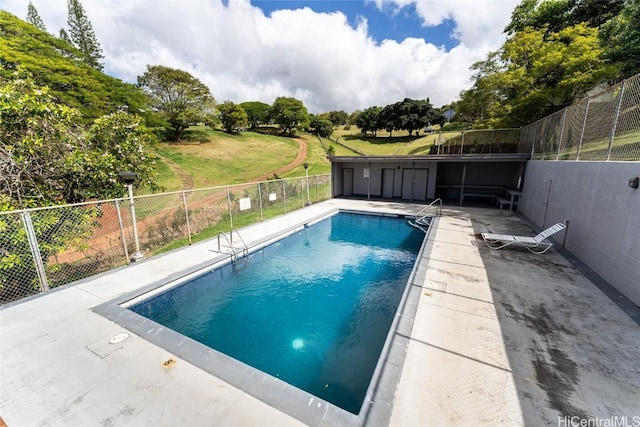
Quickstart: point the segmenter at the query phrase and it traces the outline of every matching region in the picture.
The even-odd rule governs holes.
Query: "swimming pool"
[[[231,357],[269,374],[355,414],[359,412],[395,314],[424,237],[424,233],[408,225],[406,220],[392,217],[341,213],[306,228],[239,261],[235,267],[227,265],[129,307],[133,311]]]

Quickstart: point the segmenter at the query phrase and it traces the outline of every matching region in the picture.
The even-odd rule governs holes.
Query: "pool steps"
[[[242,258],[246,258],[249,253],[249,249],[244,240],[236,228],[232,228],[229,233],[229,237],[223,232],[219,233],[217,238],[218,244],[218,252],[222,254],[221,239],[221,235],[226,241],[228,246],[231,250],[231,261],[234,266],[239,258],[239,254],[241,254]],[[234,232],[242,244],[242,247],[238,247],[234,246],[233,242]]]

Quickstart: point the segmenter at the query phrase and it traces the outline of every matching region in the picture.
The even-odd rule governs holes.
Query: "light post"
[[[131,215],[131,219],[133,227],[135,248],[135,252],[130,259],[134,262],[144,259],[144,254],[140,251],[140,247],[137,226],[133,194],[133,184],[137,178],[137,174],[133,172],[125,171],[118,174],[119,178],[124,182],[128,189],[128,193],[130,205]]]
[[[311,205],[309,189],[308,169],[309,165],[308,163],[304,163],[303,165],[305,170],[306,180],[307,199],[306,206],[307,206]]]

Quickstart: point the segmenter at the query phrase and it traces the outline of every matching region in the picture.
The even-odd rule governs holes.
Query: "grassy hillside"
[[[154,148],[154,153],[161,159],[158,163],[159,183],[169,191],[217,186],[265,180],[273,177],[275,172],[279,178],[288,178],[304,176],[305,172],[302,163],[309,163],[309,175],[330,174],[330,164],[326,157],[325,147],[332,145],[335,149],[336,155],[360,155],[334,142],[336,139],[367,154],[376,155],[406,155],[427,154],[439,134],[409,137],[406,133],[390,138],[382,134],[377,138],[361,136],[358,129],[353,127],[351,131],[338,131],[329,139],[323,138],[321,142],[316,135],[300,132],[295,139],[268,135],[247,131],[237,135],[230,135],[220,130],[215,130],[202,126],[188,128],[183,144],[161,143]],[[300,140],[306,142],[306,151],[302,159],[296,160]],[[442,137],[451,138],[459,133],[443,133]]]
[[[363,136],[357,127],[351,126],[350,130],[337,129],[331,137],[334,141],[337,137],[340,142],[350,148],[367,155],[425,155],[429,153],[430,148],[439,137],[450,139],[460,134],[460,132],[443,132],[442,134],[436,133],[416,136],[415,134],[411,136],[405,131],[394,131],[391,136],[386,131],[379,131],[376,137],[372,136]],[[354,152],[349,152],[348,148],[340,147],[340,151],[336,150],[336,155],[354,155]]]
[[[179,144],[160,143],[154,149],[154,153],[161,159],[158,163],[159,183],[169,191],[217,186],[261,180],[265,180],[279,170],[278,176],[282,178],[305,176],[304,168],[300,165],[288,168],[296,158],[299,146],[298,139],[272,136],[251,132],[244,132],[238,135],[230,135],[219,130],[214,130],[204,127],[192,127],[187,131],[185,143]],[[317,138],[307,134],[303,134],[299,137],[308,144],[303,161],[310,163],[309,171],[310,175],[329,173],[330,165]]]
[[[78,109],[86,122],[121,108],[138,113],[146,109],[147,97],[135,86],[106,75],[80,61],[81,53],[67,42],[39,29],[7,12],[0,10],[0,76],[13,73],[18,66],[32,74],[37,84],[51,88],[52,94],[62,102]]]

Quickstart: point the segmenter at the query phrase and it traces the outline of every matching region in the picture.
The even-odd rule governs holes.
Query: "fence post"
[[[115,200],[117,215],[120,229],[123,248],[127,264],[130,264],[131,262],[128,252],[128,251],[125,234],[124,230],[124,226],[122,218],[119,200]]]
[[[491,133],[489,149],[489,154],[493,153],[492,152],[492,145],[495,138],[495,130],[492,130]]]
[[[41,254],[39,250],[38,242],[29,212],[23,212],[21,213],[31,252],[35,265],[40,284],[40,291],[45,292],[49,291],[49,286],[47,280],[46,273]]]
[[[264,221],[263,214],[263,205],[261,189],[261,183],[257,183],[258,189],[258,194],[260,210],[260,218],[261,222]]]
[[[284,213],[288,212],[287,211],[287,207],[285,189],[285,183],[284,179],[281,180],[282,184],[282,191],[283,199]]]
[[[546,152],[548,141],[549,143],[549,130],[551,126],[550,125],[551,119],[550,121],[549,116],[542,120],[545,122],[545,128],[543,140],[543,145],[542,160],[547,160],[545,159],[547,152]]]
[[[315,203],[317,203],[319,202],[319,198],[318,179],[318,175],[316,175],[315,178]]]
[[[623,81],[621,87],[620,91],[618,104],[616,108],[616,112],[613,123],[609,143],[606,160],[609,161],[616,130],[620,111],[623,98],[624,94],[625,86],[626,81]]]
[[[458,154],[463,154],[464,144],[465,137],[465,133],[463,130],[462,135],[461,142],[461,146],[460,153]],[[450,151],[449,149],[449,153],[450,155]]]
[[[188,208],[187,207],[186,194],[183,190],[182,194],[183,206],[184,206],[186,222],[188,235],[188,240],[190,246],[192,244],[191,233],[190,225]]]
[[[230,242],[232,246],[233,244],[233,229],[232,210],[231,204],[230,191],[229,186],[226,187],[227,195],[228,208],[230,219],[230,236],[231,240]]]
[[[531,139],[531,156],[529,157],[533,158],[535,153],[536,138],[537,134],[537,127],[539,126],[534,124],[533,131],[533,136]]]
[[[590,98],[588,98],[584,116],[583,124],[581,132],[580,139],[578,145],[577,155],[576,160],[579,160],[580,156],[581,148],[583,141],[584,136],[586,127],[590,103]]]
[[[559,154],[562,143],[563,133],[564,135],[565,124],[567,111],[566,107],[563,112],[561,131],[558,143],[557,155],[555,160],[559,160]]]

